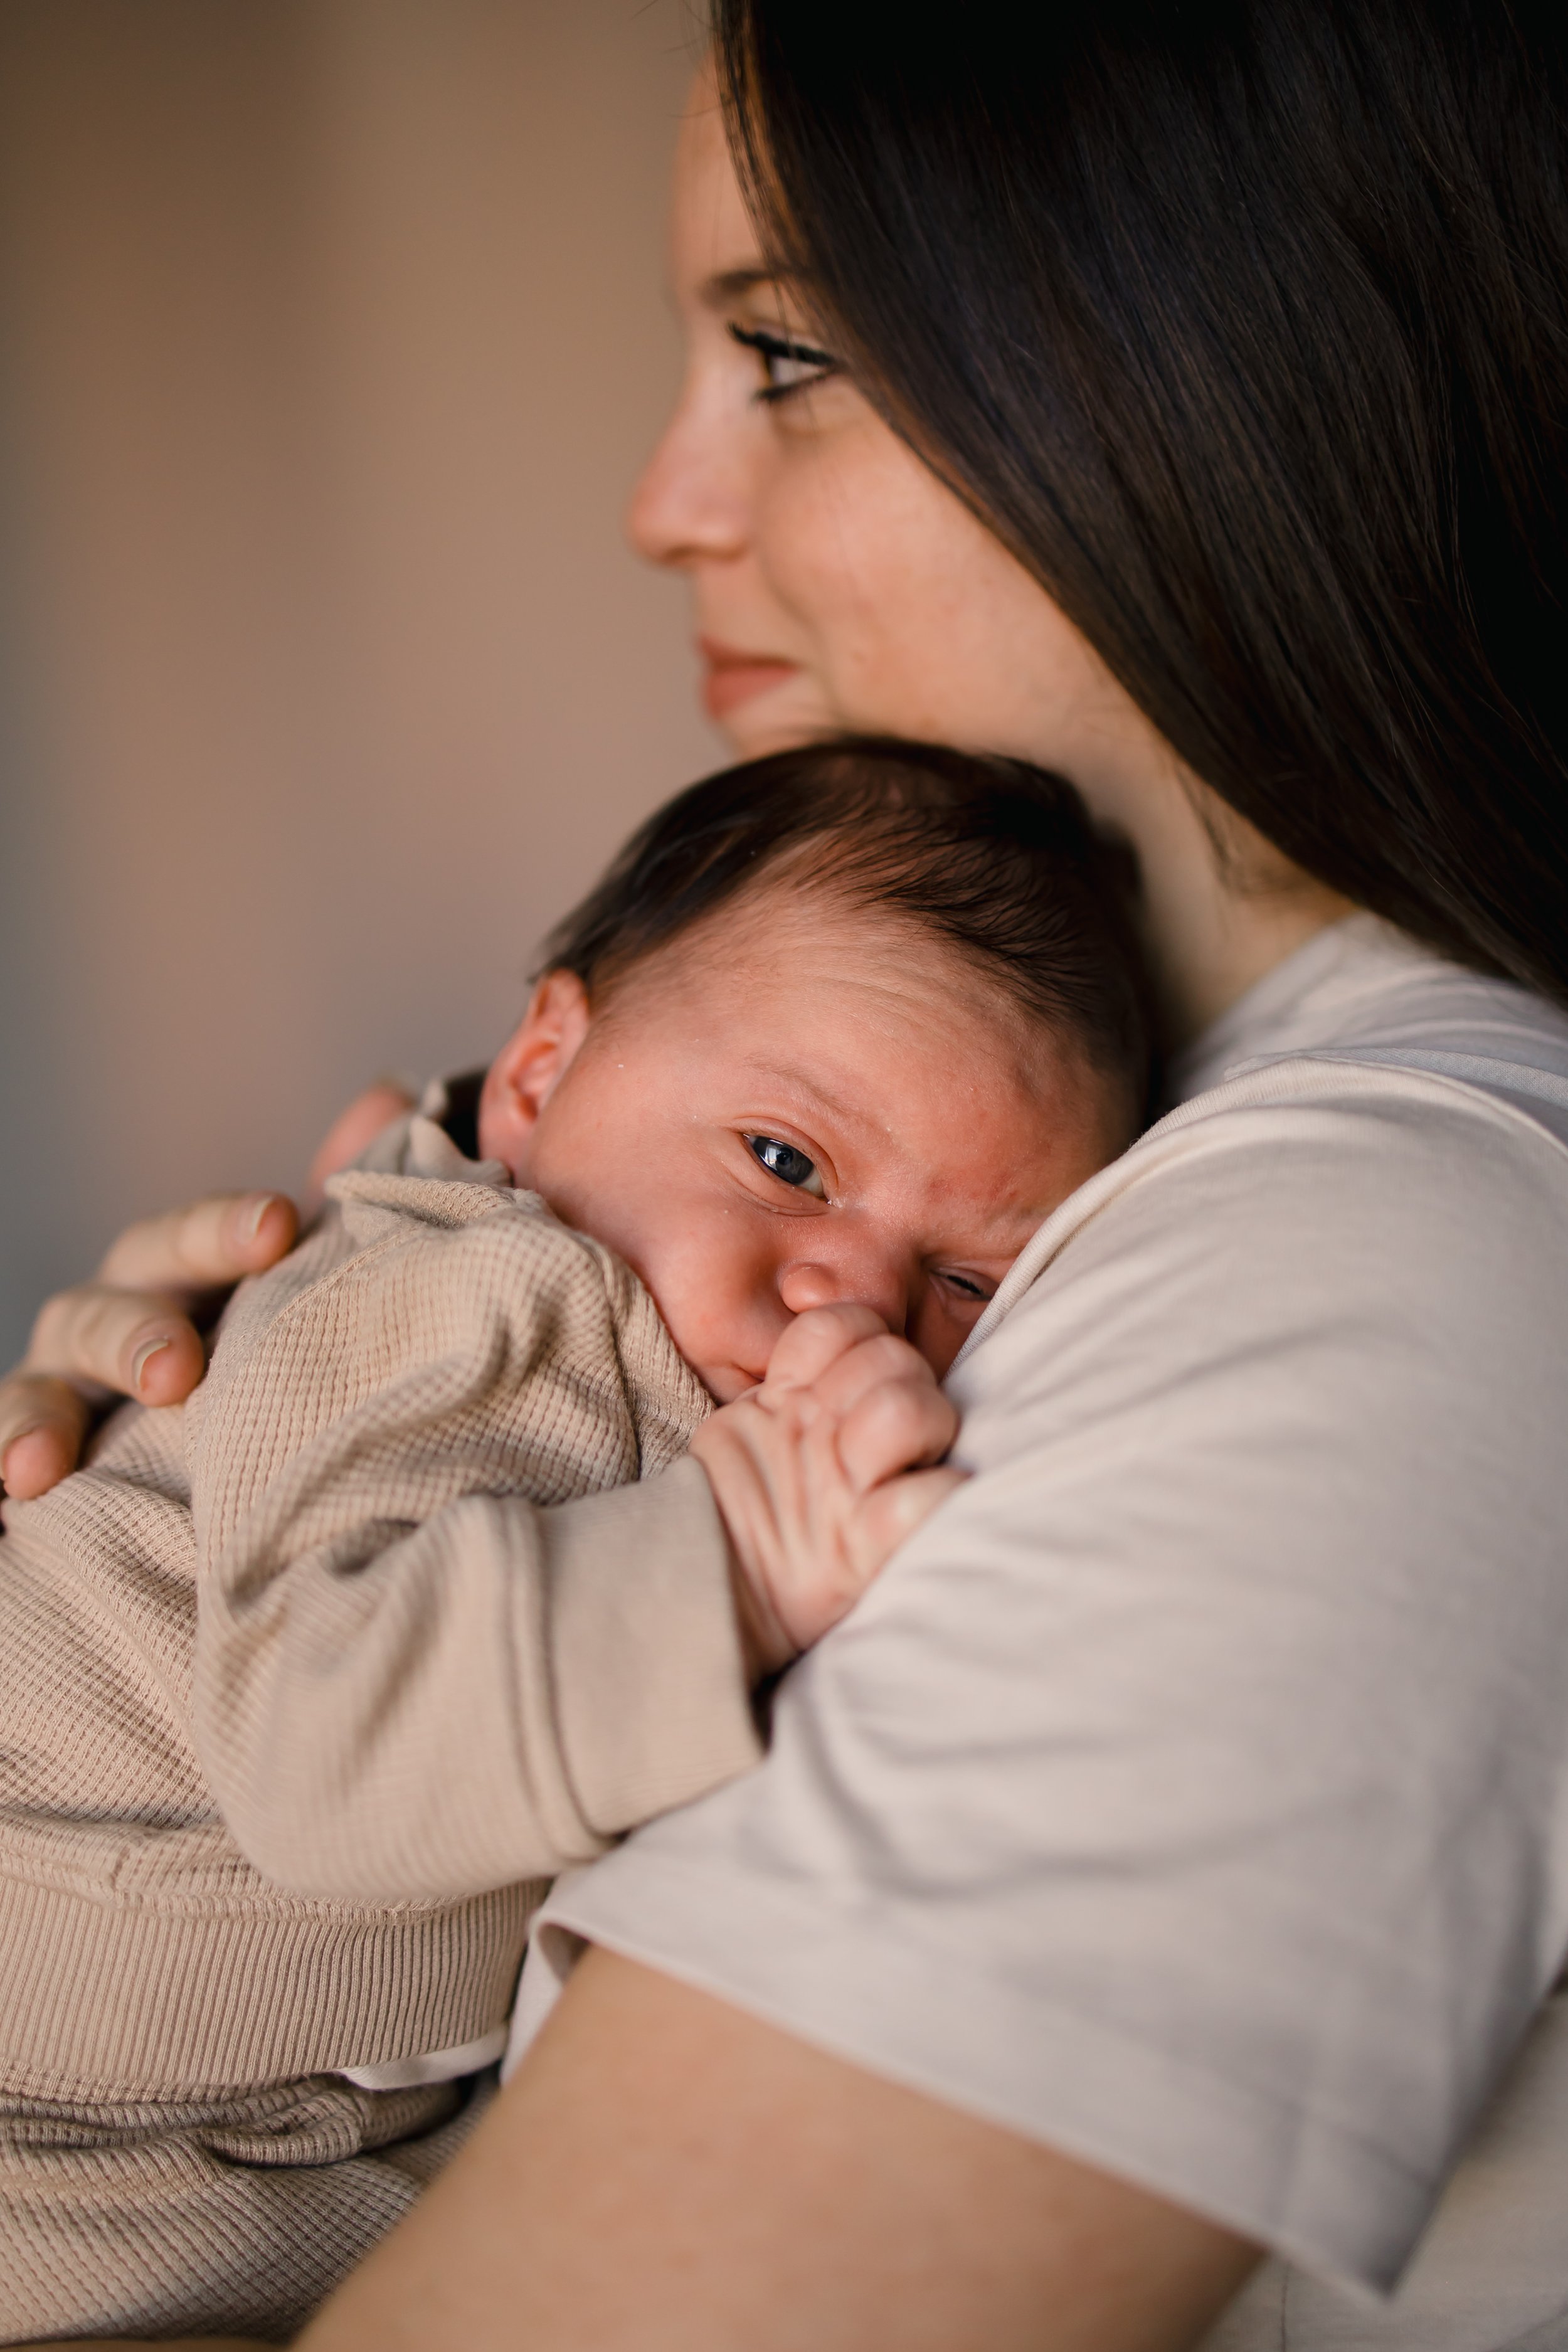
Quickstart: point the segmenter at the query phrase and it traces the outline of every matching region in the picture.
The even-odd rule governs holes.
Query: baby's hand
[[[903,1540],[963,1479],[958,1470],[933,1467],[957,1433],[957,1415],[922,1358],[866,1307],[842,1304],[803,1312],[780,1339],[762,1385],[712,1415],[691,1443],[713,1489],[736,1561],[738,1603],[748,1661],[757,1675],[779,1670],[838,1621]]]

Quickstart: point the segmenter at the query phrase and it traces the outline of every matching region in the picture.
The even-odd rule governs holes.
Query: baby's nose
[[[907,1318],[907,1303],[901,1286],[888,1270],[837,1267],[807,1261],[793,1264],[784,1269],[779,1277],[779,1294],[784,1307],[794,1316],[814,1307],[847,1302],[869,1306],[895,1333],[902,1333]]]

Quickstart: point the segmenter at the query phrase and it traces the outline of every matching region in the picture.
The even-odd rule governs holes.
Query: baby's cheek
[[[779,1335],[791,1318],[780,1300],[773,1262],[722,1214],[700,1234],[689,1234],[671,1245],[643,1276],[678,1348],[721,1402],[730,1402],[761,1381]]]
[[[941,1381],[951,1368],[979,1313],[972,1318],[956,1317],[929,1292],[918,1306],[908,1327],[907,1337]]]

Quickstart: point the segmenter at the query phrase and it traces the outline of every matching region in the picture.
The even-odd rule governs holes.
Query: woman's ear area
[[[536,1125],[542,1108],[585,1039],[591,1018],[590,1000],[584,982],[571,971],[552,968],[536,982],[524,1018],[489,1066],[479,1099],[479,1129],[481,1156],[500,1160],[518,1180],[523,1178]]]

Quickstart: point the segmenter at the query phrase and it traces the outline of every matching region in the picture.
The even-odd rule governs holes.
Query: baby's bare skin
[[[1052,1209],[1125,1146],[1125,1105],[1114,1083],[1089,1069],[1076,1038],[1023,1016],[1008,995],[914,919],[783,878],[752,887],[640,961],[594,1003],[573,972],[546,973],[520,1027],[489,1068],[479,1108],[479,1146],[573,1226],[616,1249],[647,1285],[679,1350],[721,1405],[758,1385],[793,1318],[807,1308],[850,1301],[869,1307],[942,1377],[1031,1234]]]

